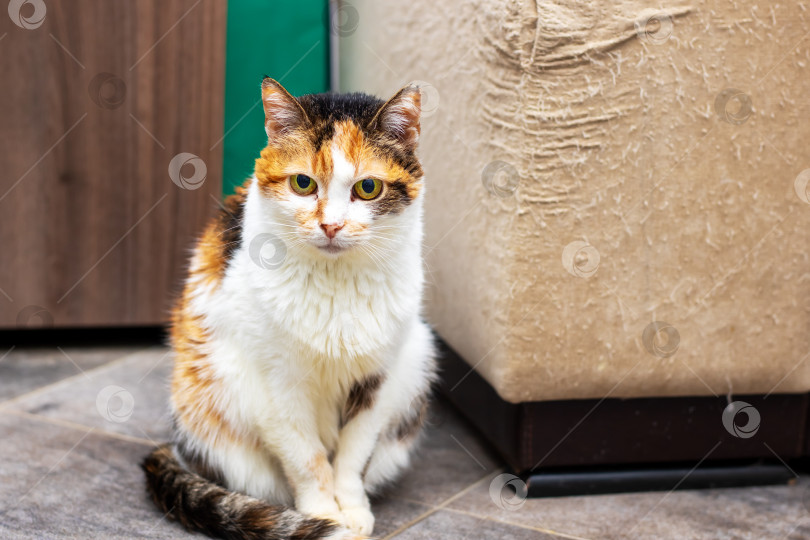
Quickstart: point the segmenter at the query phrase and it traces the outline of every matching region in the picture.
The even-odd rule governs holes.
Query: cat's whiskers
[[[372,243],[368,243],[364,245],[369,256],[374,258],[380,270],[391,270],[395,261],[394,255],[398,252],[392,247],[382,246]]]
[[[219,234],[219,236],[223,236],[226,233],[232,230],[239,229],[241,228],[241,224],[237,224],[232,227],[222,230]]]
[[[294,230],[299,230],[301,227],[297,225],[294,225],[282,223],[264,222],[263,225],[269,225],[271,229],[272,228],[278,227],[282,227]]]
[[[360,247],[363,252],[368,256],[376,267],[378,271],[383,272],[385,271],[385,263],[379,259],[379,257],[375,254],[373,252],[367,244],[362,244],[358,247]]]

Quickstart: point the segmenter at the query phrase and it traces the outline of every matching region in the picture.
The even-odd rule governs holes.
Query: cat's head
[[[337,257],[366,242],[393,237],[392,233],[422,192],[422,169],[415,154],[420,130],[420,92],[416,86],[406,86],[386,102],[365,94],[315,94],[294,98],[275,80],[265,77],[261,87],[268,144],[257,161],[255,171],[259,189],[274,214],[272,219],[281,229],[285,240],[308,248],[327,257]]]

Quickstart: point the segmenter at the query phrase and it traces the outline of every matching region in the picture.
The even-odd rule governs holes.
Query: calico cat
[[[422,424],[435,371],[433,336],[420,317],[423,284],[422,245],[423,172],[415,153],[420,130],[420,91],[408,85],[386,102],[364,94],[317,94],[294,98],[278,82],[266,77],[261,86],[268,144],[256,161],[255,174],[226,202],[220,216],[209,225],[194,250],[184,291],[172,317],[171,343],[176,355],[172,381],[171,404],[175,425],[175,440],[154,450],[143,462],[150,494],[161,510],[190,529],[225,538],[274,539],[363,539],[372,532],[374,520],[367,497],[389,484],[407,464]]]

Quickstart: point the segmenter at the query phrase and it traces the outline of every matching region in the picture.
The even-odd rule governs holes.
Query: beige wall
[[[794,189],[806,183],[801,171],[809,169],[810,57],[810,14],[798,7],[760,2],[666,2],[663,16],[644,11],[644,2],[553,2],[460,0],[352,1],[360,21],[356,29],[341,28],[341,88],[387,95],[412,79],[428,82],[421,153],[427,175],[426,246],[428,274],[427,315],[437,331],[509,401],[579,398],[796,392],[810,390],[810,301],[810,207]],[[482,182],[498,160],[507,164],[505,191],[493,194]],[[676,351],[659,342],[666,333],[680,337]],[[653,321],[667,322],[674,330],[649,328]]]

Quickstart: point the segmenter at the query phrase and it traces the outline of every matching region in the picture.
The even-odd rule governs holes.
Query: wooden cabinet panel
[[[221,193],[221,146],[223,112],[226,0],[80,0],[12,2],[9,15],[0,14],[0,230],[0,329],[49,324],[60,327],[148,325],[164,323],[180,283],[191,243],[215,208]],[[173,182],[168,171],[173,158],[184,153],[199,157],[184,166]],[[20,18],[12,17],[15,4],[22,4]],[[38,19],[45,4],[44,19]]]

